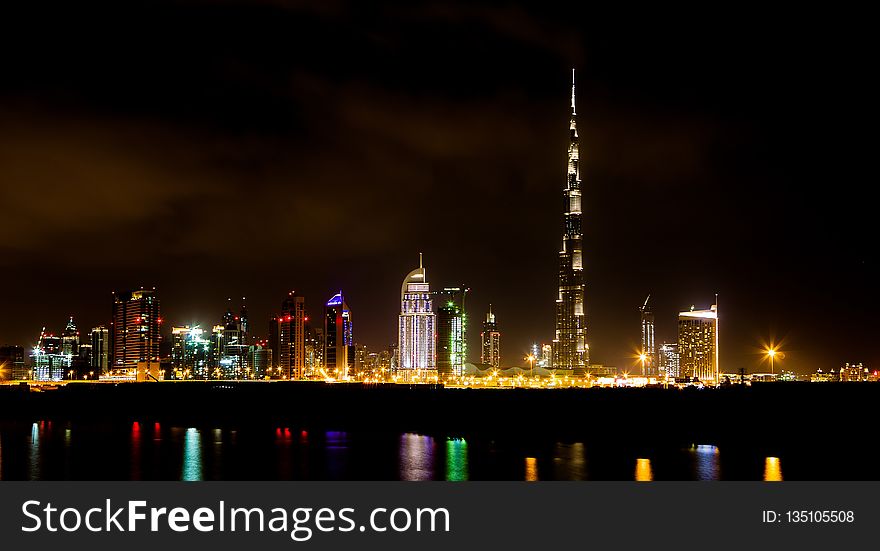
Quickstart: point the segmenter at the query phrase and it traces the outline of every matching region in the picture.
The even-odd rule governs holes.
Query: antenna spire
[[[575,70],[576,69],[572,68],[572,91],[571,102],[572,116],[576,115],[575,100]]]
[[[422,269],[423,269],[423,253],[420,252],[419,255],[419,268]]]

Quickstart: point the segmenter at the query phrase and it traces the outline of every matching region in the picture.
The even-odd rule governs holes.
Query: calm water
[[[5,480],[432,480],[730,480],[839,479],[839,470],[807,460],[811,454],[775,457],[746,450],[725,449],[706,443],[647,452],[620,452],[612,446],[594,448],[582,442],[555,442],[532,445],[522,442],[470,441],[460,438],[414,434],[349,433],[329,431],[313,432],[288,427],[230,428],[167,426],[157,423],[134,423],[130,425],[100,425],[42,421],[34,423],[7,423],[0,425],[0,479]]]

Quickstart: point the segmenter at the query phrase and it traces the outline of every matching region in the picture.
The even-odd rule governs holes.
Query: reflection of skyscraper
[[[678,347],[681,375],[695,377],[705,383],[718,381],[718,366],[716,353],[717,347],[717,311],[714,304],[709,310],[696,310],[692,307],[690,311],[680,312],[678,324],[679,332]]]
[[[396,369],[407,379],[416,374],[422,374],[435,370],[435,316],[432,306],[432,297],[420,253],[420,266],[408,274],[402,283],[401,292],[401,309],[399,317],[399,362]]]
[[[659,376],[667,376],[671,378],[680,377],[680,366],[678,350],[678,345],[674,343],[662,343],[659,348],[658,360]]]
[[[160,317],[159,302],[154,289],[148,290],[139,290],[114,293],[114,299],[112,329],[112,369],[136,370],[138,362],[151,362],[158,361],[160,341]]]
[[[643,364],[644,370],[643,376],[652,377],[657,376],[656,363],[656,353],[654,331],[654,315],[650,306],[649,307],[650,293],[644,303],[640,308],[641,326],[641,346],[640,353],[645,355],[646,358]]]
[[[282,304],[282,310],[280,322],[279,341],[279,365],[283,379],[294,379],[302,378],[304,371],[305,349],[305,332],[304,328],[305,322],[304,298],[291,291]]]
[[[328,375],[341,379],[347,378],[354,361],[354,349],[352,331],[352,319],[350,310],[344,299],[341,290],[325,304],[324,327],[325,342],[324,347],[324,366]]]
[[[500,368],[500,333],[497,327],[496,319],[490,304],[486,319],[483,324],[481,335],[482,346],[481,349],[481,363],[491,365],[496,368]]]
[[[576,376],[584,374],[589,363],[589,353],[586,337],[583,266],[581,184],[579,172],[579,154],[576,122],[574,70],[572,70],[572,85],[570,131],[570,140],[568,152],[567,182],[564,190],[563,201],[564,222],[562,247],[559,253],[558,296],[556,302],[555,339],[554,337],[553,368],[572,370]]]

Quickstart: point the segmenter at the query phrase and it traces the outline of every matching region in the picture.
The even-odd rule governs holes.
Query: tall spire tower
[[[583,269],[581,183],[579,172],[579,159],[578,136],[576,126],[575,75],[573,68],[572,75],[570,129],[570,140],[568,151],[567,180],[563,195],[563,232],[562,247],[559,254],[558,293],[556,304],[555,337],[553,343],[553,365],[555,369],[572,370],[574,375],[585,375],[589,362],[589,350],[586,340],[586,330],[584,300],[584,284]]]

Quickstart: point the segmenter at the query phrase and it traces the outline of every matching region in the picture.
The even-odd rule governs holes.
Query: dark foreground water
[[[168,426],[158,423],[105,424],[43,421],[32,423],[0,423],[0,480],[481,480],[779,480],[783,479],[830,480],[871,478],[875,468],[864,458],[850,458],[846,450],[829,450],[836,461],[816,458],[829,456],[806,451],[768,456],[766,451],[718,446],[705,442],[643,450],[580,442],[531,442],[527,439],[499,441],[416,434],[319,431],[309,431],[288,427],[257,427],[239,428]]]

